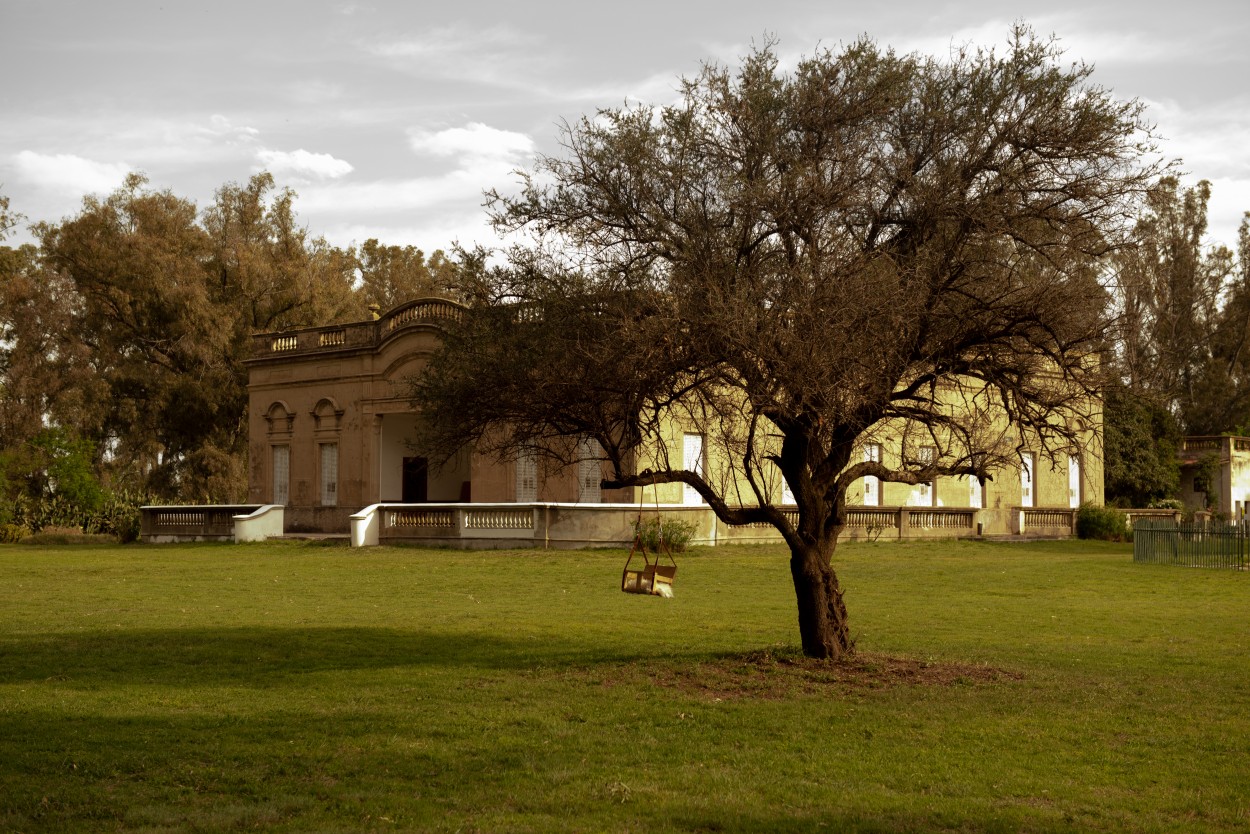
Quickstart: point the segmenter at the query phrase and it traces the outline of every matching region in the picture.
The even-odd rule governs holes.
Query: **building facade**
[[[1244,520],[1250,505],[1250,438],[1235,436],[1190,436],[1182,439],[1179,460],[1181,469],[1180,486],[1180,497],[1187,510],[1203,510],[1208,508],[1221,513],[1230,520]]]
[[[420,299],[405,303],[370,321],[255,336],[249,370],[250,502],[284,505],[287,532],[347,532],[351,515],[373,504],[485,503],[638,504],[700,505],[698,494],[682,483],[606,491],[598,486],[605,473],[588,443],[580,464],[554,469],[533,458],[502,462],[468,448],[439,468],[408,446],[417,426],[408,381],[422,370],[440,344],[442,325],[461,314],[462,306],[442,299]],[[866,507],[967,508],[977,511],[975,529],[988,534],[1021,532],[1021,511],[1039,508],[1072,509],[1084,502],[1103,503],[1103,473],[1097,429],[1088,429],[1082,447],[1056,456],[1039,447],[1023,451],[1021,467],[994,473],[989,480],[950,476],[916,486],[861,479],[848,495],[849,503]],[[723,481],[721,465],[706,438],[674,421],[662,440],[668,456],[690,470],[708,473],[711,482]],[[862,458],[897,465],[904,445],[886,429],[862,444]],[[781,505],[794,503],[778,476],[770,499]]]

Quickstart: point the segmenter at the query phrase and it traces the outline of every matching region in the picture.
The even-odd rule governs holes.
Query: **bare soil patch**
[[[759,651],[685,665],[674,664],[648,669],[649,676],[655,685],[711,699],[779,699],[803,695],[827,695],[857,691],[886,689],[898,687],[941,687],[991,685],[1023,678],[1020,673],[984,665],[929,661],[862,652],[852,658],[836,662],[816,660],[794,653]]]

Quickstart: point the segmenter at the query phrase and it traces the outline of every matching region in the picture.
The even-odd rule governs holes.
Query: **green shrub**
[[[108,493],[100,506],[85,519],[84,530],[88,533],[108,534],[114,536],[122,543],[131,543],[139,539],[141,520],[140,507],[148,502],[147,498],[125,491],[114,493]]]
[[[1129,537],[1126,514],[1113,508],[1096,506],[1091,504],[1083,504],[1077,511],[1077,536],[1082,539],[1093,539],[1109,541],[1126,541]]]
[[[653,516],[636,525],[636,532],[643,547],[649,552],[659,552],[661,548],[661,531],[663,536],[663,541],[671,552],[683,552],[693,538],[697,528],[694,523],[670,517],[663,520],[659,517]]]
[[[1167,509],[1181,511],[1185,509],[1184,503],[1179,499],[1161,499],[1149,502],[1148,507],[1154,509]]]
[[[30,535],[23,539],[21,543],[25,545],[65,545],[88,544],[112,544],[116,542],[115,536],[108,534],[99,534],[85,533],[76,528],[48,527],[41,531]]]
[[[12,523],[0,524],[0,543],[13,543],[18,542],[30,535],[30,530],[21,525]]]
[[[138,540],[140,529],[140,508],[148,499],[126,491],[103,493],[98,503],[93,506],[78,506],[65,496],[59,494],[34,497],[19,494],[6,509],[13,526],[23,529],[28,534],[49,531],[55,528],[74,530],[78,534],[101,535],[113,538],[124,544]]]

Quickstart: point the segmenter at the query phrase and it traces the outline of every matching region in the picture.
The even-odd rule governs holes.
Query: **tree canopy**
[[[614,471],[605,488],[679,481],[693,487],[729,524],[768,522],[789,544],[804,651],[833,658],[853,649],[832,555],[844,522],[847,486],[866,475],[908,484],[1014,464],[1025,433],[1050,449],[1071,448],[1098,386],[1106,320],[1099,263],[1121,243],[1132,206],[1158,172],[1141,159],[1150,139],[1138,102],[1121,102],[1091,82],[1087,65],[1063,66],[1057,46],[1017,27],[1006,50],[966,50],[947,59],[897,54],[866,39],[801,61],[784,73],[770,44],[751,52],[737,70],[712,65],[684,83],[679,105],[604,110],[564,127],[562,155],[539,158],[519,197],[488,196],[497,227],[531,235],[502,266],[478,269],[469,285],[476,302],[413,391],[428,418],[422,444],[444,456],[468,442],[507,454],[522,447],[560,455],[575,435],[595,438]],[[665,456],[663,416],[675,412],[705,433],[734,471],[720,482]],[[904,457],[894,464],[854,459],[853,449],[887,425],[904,434]],[[796,524],[777,508],[773,471],[783,476],[798,506]],[[1010,416],[1013,431],[994,430],[990,408]]]
[[[420,250],[368,241],[359,249],[335,247],[301,227],[294,212],[295,194],[261,172],[244,184],[224,184],[205,210],[167,190],[153,190],[142,175],[133,174],[112,195],[85,198],[79,213],[61,222],[35,225],[39,246],[0,247],[0,461],[5,484],[29,484],[37,495],[48,482],[46,461],[60,458],[40,452],[45,437],[94,464],[97,477],[159,498],[205,502],[240,500],[247,487],[246,360],[254,333],[368,318],[371,302],[386,305],[454,283],[455,266],[437,250],[427,261]],[[0,199],[0,234],[17,219]]]
[[[1106,357],[1114,383],[1106,395],[1107,501],[1136,506],[1175,496],[1178,485],[1176,453],[1180,435],[1243,434],[1250,429],[1250,358],[1245,350],[1250,336],[1250,220],[1242,220],[1236,254],[1226,247],[1205,242],[1211,185],[1204,180],[1185,188],[1175,176],[1168,175],[1152,185],[1134,226],[1129,244],[1114,255],[1115,290],[1112,309],[1117,315],[1113,349]]]

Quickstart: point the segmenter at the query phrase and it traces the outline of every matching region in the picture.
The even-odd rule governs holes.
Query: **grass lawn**
[[[848,831],[1250,831],[1250,573],[1133,565],[1128,545],[939,543],[845,545],[837,555],[862,658],[850,667],[830,668],[801,661],[785,552],[778,548],[701,549],[681,559],[674,600],[626,595],[617,590],[624,552],[461,552],[392,548],[357,550],[308,544],[54,547],[0,545],[0,831]]]

